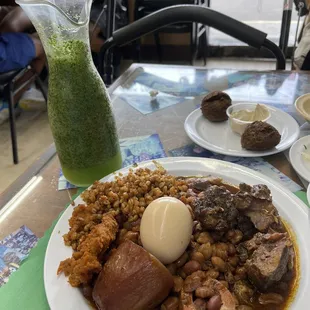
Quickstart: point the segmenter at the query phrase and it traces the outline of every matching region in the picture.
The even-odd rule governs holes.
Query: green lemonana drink
[[[23,8],[35,27],[42,43],[47,57],[49,72],[48,97],[48,116],[58,155],[64,175],[68,181],[78,186],[86,186],[112,172],[121,168],[122,161],[116,127],[107,90],[93,62],[89,42],[89,19],[92,0],[72,0],[68,1],[60,0],[47,1],[35,0],[18,0],[19,5]]]
[[[58,41],[51,37],[50,42],[52,53],[47,55],[49,67],[49,82],[48,115],[58,154],[64,175],[69,182],[79,186],[86,186],[108,174],[120,168],[122,163],[116,128],[110,105],[110,101],[105,86],[93,65],[87,44],[79,40]]]

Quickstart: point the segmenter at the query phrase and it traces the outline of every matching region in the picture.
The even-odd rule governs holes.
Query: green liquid
[[[47,54],[49,67],[49,84],[48,111],[49,119],[58,155],[65,177],[72,183],[79,186],[87,186],[108,174],[120,168],[122,163],[116,127],[110,104],[110,100],[106,89],[100,77],[93,64],[88,45],[79,40],[59,41],[51,39],[49,43],[52,48],[51,54]]]
[[[67,168],[62,164],[62,169],[63,173],[66,178],[70,183],[80,187],[86,187],[92,184],[94,181],[99,180],[103,177],[119,169],[122,164],[122,159],[120,151],[117,155],[110,159],[108,159],[105,163],[95,166],[87,168],[77,169],[71,168]]]

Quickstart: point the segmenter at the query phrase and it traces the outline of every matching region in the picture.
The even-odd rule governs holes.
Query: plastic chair
[[[124,45],[133,41],[149,33],[151,33],[165,26],[181,22],[194,22],[207,25],[225,33],[258,49],[265,47],[273,53],[277,60],[276,70],[285,70],[285,58],[283,53],[276,44],[267,39],[267,34],[223,14],[206,7],[200,7],[193,5],[179,5],[162,9],[139,20],[129,25],[114,32],[112,36],[108,39],[102,47],[100,52],[99,71],[104,80],[108,85],[111,80],[110,72],[113,72],[113,68],[107,53],[112,47]]]

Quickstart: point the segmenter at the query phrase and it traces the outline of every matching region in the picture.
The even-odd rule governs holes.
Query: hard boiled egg
[[[141,219],[140,234],[142,245],[148,252],[152,254],[164,264],[167,264],[171,263],[180,257],[186,249],[190,241],[192,233],[193,222],[191,214],[187,206],[181,201],[172,197],[162,197],[151,202],[146,209]]]

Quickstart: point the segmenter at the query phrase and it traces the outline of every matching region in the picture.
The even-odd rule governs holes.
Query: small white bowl
[[[297,98],[295,102],[295,107],[297,111],[306,121],[310,123],[310,93],[308,93]]]
[[[248,103],[244,102],[246,103],[240,103],[234,104],[227,109],[226,113],[229,119],[229,123],[232,130],[233,131],[240,135],[242,135],[249,124],[253,123],[253,121],[245,121],[234,118],[230,115],[234,112],[242,110],[248,110],[253,111],[255,110],[258,103]],[[268,116],[264,119],[260,121],[266,122],[269,119],[271,115],[269,110],[267,106],[263,104],[259,104],[268,110]]]

